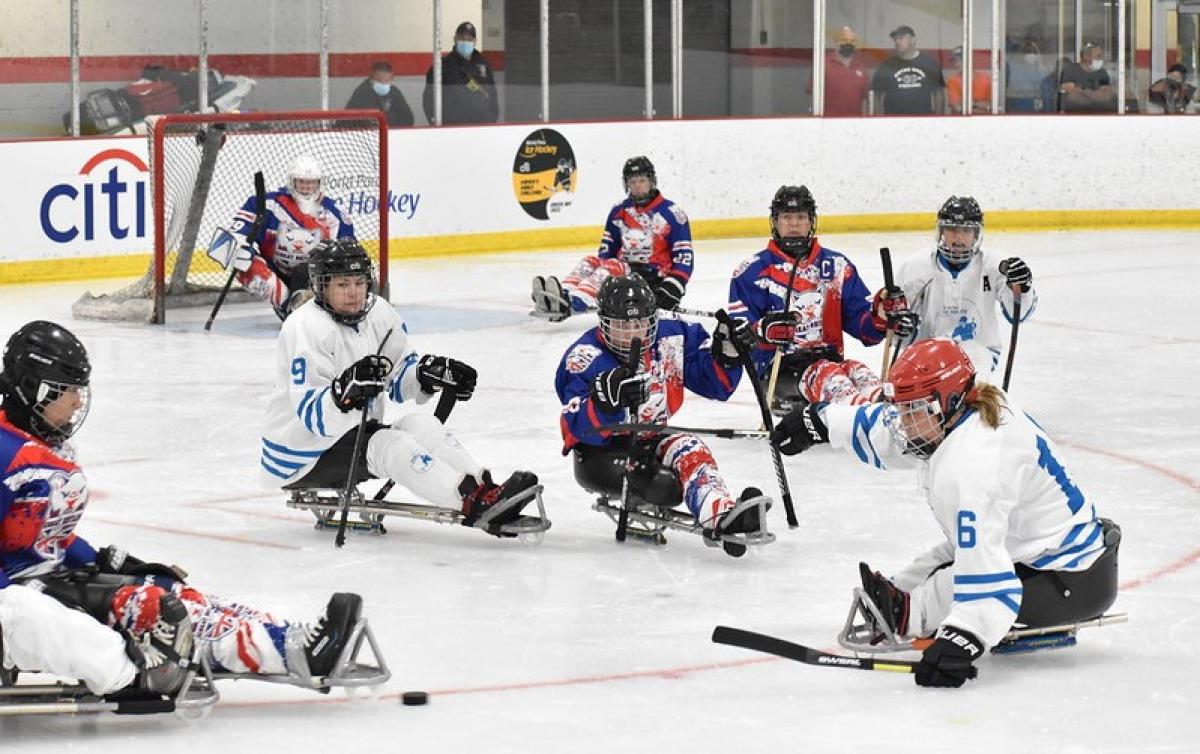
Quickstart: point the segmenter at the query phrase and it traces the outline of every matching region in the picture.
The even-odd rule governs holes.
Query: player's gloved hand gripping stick
[[[352,491],[357,470],[359,455],[362,449],[362,444],[365,433],[365,429],[368,418],[369,405],[363,407],[352,454],[346,483],[342,496],[342,507],[335,542],[336,547],[341,548],[345,543],[345,533],[347,524]],[[394,330],[389,329],[380,342],[376,355],[382,355],[383,349]]]

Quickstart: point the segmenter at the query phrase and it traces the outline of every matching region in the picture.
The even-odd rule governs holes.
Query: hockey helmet
[[[318,243],[309,254],[308,261],[309,284],[318,305],[325,310],[337,321],[343,324],[352,325],[362,321],[375,303],[373,266],[370,257],[362,245],[354,239],[342,239],[324,240]],[[366,281],[366,290],[360,304],[351,311],[345,311],[333,302],[329,286],[334,278],[361,277]]]
[[[286,187],[288,191],[297,202],[300,209],[307,214],[316,214],[320,207],[320,203],[323,196],[323,169],[318,160],[310,154],[301,154],[294,161],[288,171]]]
[[[82,426],[90,407],[90,379],[91,367],[85,347],[72,333],[59,325],[46,321],[35,321],[25,325],[12,335],[5,346],[0,374],[0,394],[4,396],[3,407],[10,421],[51,445],[58,445],[76,432]]]
[[[647,156],[636,156],[628,159],[624,164],[622,172],[622,187],[637,204],[645,203],[657,196],[657,184],[655,168]],[[630,179],[639,176],[648,178],[650,183],[647,193],[643,195],[635,195],[630,192],[629,185]]]
[[[895,413],[888,418],[888,425],[908,454],[927,459],[945,437],[947,423],[956,420],[960,411],[974,396],[976,371],[967,354],[957,342],[944,338],[935,338],[916,343],[903,351],[892,366],[883,388],[884,396],[895,408]]]
[[[983,212],[975,199],[968,196],[950,196],[937,213],[937,247],[939,255],[948,263],[956,265],[963,265],[969,262],[974,255],[978,253],[981,245],[983,228]],[[969,230],[973,232],[973,237],[959,237],[947,239],[946,230]]]
[[[771,201],[770,214],[772,237],[781,250],[794,257],[807,254],[811,246],[811,240],[816,231],[817,217],[815,201],[807,186],[798,186],[784,185],[779,188]],[[810,229],[806,235],[783,237],[778,230],[777,223],[778,216],[785,212],[806,212],[810,220]]]
[[[658,308],[656,296],[644,279],[637,275],[610,276],[602,284],[597,297],[599,312],[601,341],[612,351],[623,356],[628,356],[633,338],[640,338],[644,346],[648,346],[655,340],[657,329]]]

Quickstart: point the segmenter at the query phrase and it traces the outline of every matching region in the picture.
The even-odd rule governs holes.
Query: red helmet
[[[891,367],[884,390],[885,395],[892,403],[903,403],[924,399],[936,400],[943,417],[948,417],[956,411],[974,388],[976,371],[966,352],[952,339],[936,338],[918,342],[904,350]]]

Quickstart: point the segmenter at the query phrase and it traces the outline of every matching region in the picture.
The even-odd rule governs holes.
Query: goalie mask
[[[975,199],[966,196],[962,197],[952,196],[941,207],[937,216],[937,245],[938,253],[947,263],[958,266],[966,265],[980,249],[983,229],[983,213]]]
[[[300,210],[306,214],[313,215],[317,214],[321,207],[323,179],[323,172],[320,164],[313,156],[305,154],[296,158],[288,172],[287,179],[287,189],[289,193],[295,200]]]
[[[885,398],[896,409],[885,421],[908,455],[923,459],[929,458],[946,437],[948,424],[957,420],[961,411],[974,395],[976,370],[964,350],[954,341],[942,337],[918,342],[903,351],[892,366],[883,389]]]
[[[34,321],[21,328],[9,338],[3,353],[3,369],[0,373],[0,392],[3,396],[2,408],[12,423],[52,446],[58,445],[78,431],[86,418],[90,405],[89,385],[91,368],[84,345],[71,333],[53,322]]]
[[[773,240],[782,251],[795,258],[807,255],[811,247],[811,242],[816,230],[817,217],[815,200],[806,186],[780,186],[773,198],[770,207],[770,221]],[[799,232],[795,233],[785,229],[781,231],[779,225],[780,216],[786,214],[792,215],[797,213],[807,215],[809,223],[807,233]]]
[[[657,329],[657,315],[658,307],[655,295],[646,282],[639,275],[609,277],[603,282],[597,297],[599,312],[601,341],[611,350],[624,357],[628,357],[633,338],[640,338],[644,348],[648,348],[655,340]]]
[[[628,196],[638,205],[645,205],[657,196],[656,170],[647,156],[635,156],[627,160],[624,164],[622,172],[622,185]],[[643,191],[635,192],[630,186],[630,181],[636,178],[644,178],[648,180],[648,187]]]
[[[339,323],[353,325],[363,320],[375,302],[373,268],[372,261],[363,246],[353,239],[322,240],[314,248],[308,258],[309,283],[317,304],[324,309]]]

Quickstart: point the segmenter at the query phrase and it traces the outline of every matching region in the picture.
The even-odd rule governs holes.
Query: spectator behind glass
[[[951,113],[958,114],[962,113],[963,91],[963,74],[964,68],[962,46],[953,49],[952,64],[954,71],[946,80],[946,87],[948,104]],[[988,72],[981,70],[973,70],[972,75],[972,113],[991,113],[991,78]]]
[[[476,28],[471,22],[465,21],[456,28],[453,50],[442,57],[441,62],[443,95],[442,122],[448,124],[491,123],[498,121],[499,111],[494,74],[490,66],[476,48]],[[430,124],[434,123],[434,103],[433,70],[432,65],[426,75],[426,84],[423,96],[423,109]]]
[[[414,115],[400,90],[393,83],[394,76],[392,66],[386,61],[373,63],[371,75],[358,85],[347,102],[346,109],[365,109],[380,110],[385,114],[389,126],[411,127],[414,122]]]
[[[866,114],[866,98],[869,84],[868,61],[856,51],[859,44],[856,32],[850,26],[842,26],[836,37],[837,50],[826,53],[825,71],[824,116],[860,116]],[[810,72],[806,91],[813,92],[812,72]]]
[[[1063,66],[1059,83],[1060,101],[1060,111],[1065,112],[1116,112],[1116,97],[1108,74],[1104,67],[1103,49],[1097,42],[1088,42],[1080,54],[1079,62],[1070,62]]]
[[[939,64],[932,57],[918,50],[914,29],[903,24],[889,34],[893,41],[895,54],[883,62],[876,68],[871,84],[871,112],[875,114],[902,115],[918,115],[939,114],[944,112],[944,81]]]
[[[1007,68],[1006,112],[1013,113],[1041,112],[1045,109],[1042,90],[1043,82],[1049,75],[1043,63],[1038,45],[1032,40],[1026,40],[1018,50],[1013,50],[1008,59]]]
[[[1196,88],[1185,83],[1188,71],[1185,65],[1176,63],[1169,68],[1166,77],[1154,83],[1149,90],[1150,112],[1168,114],[1193,113],[1197,112],[1196,93]]]

